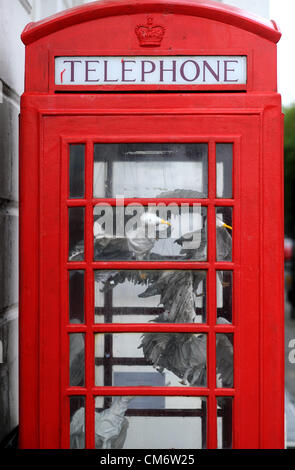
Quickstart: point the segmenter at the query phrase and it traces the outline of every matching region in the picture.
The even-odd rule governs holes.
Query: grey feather
[[[95,412],[95,445],[96,449],[122,449],[125,441],[129,424],[125,414],[128,407],[129,403],[134,397],[121,396],[114,399],[111,407],[100,412]],[[73,449],[83,448],[85,444],[85,408],[81,406],[72,417],[70,425],[71,447]]]

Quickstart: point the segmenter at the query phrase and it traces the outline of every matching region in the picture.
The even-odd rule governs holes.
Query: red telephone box
[[[207,0],[105,0],[76,8],[27,26],[21,38],[26,46],[26,81],[21,110],[21,246],[20,281],[20,444],[22,448],[97,448],[116,449],[282,448],[284,444],[283,319],[283,176],[281,99],[276,90],[276,44],[281,36],[275,23],[258,19],[244,12]]]

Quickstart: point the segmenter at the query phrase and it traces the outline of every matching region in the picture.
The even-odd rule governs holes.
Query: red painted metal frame
[[[93,185],[93,142],[107,141],[118,142],[118,138],[114,136],[110,139],[99,136],[86,139],[86,199],[74,200],[68,198],[69,190],[68,180],[69,144],[81,142],[81,138],[77,140],[77,136],[62,138],[62,160],[64,167],[62,174],[62,204],[64,211],[61,233],[68,234],[68,207],[86,206],[86,224],[89,228],[85,230],[85,262],[67,262],[68,252],[67,240],[69,236],[64,237],[61,270],[61,276],[66,279],[62,290],[64,299],[62,302],[64,315],[61,331],[63,332],[61,342],[65,357],[69,357],[69,333],[86,333],[86,385],[85,389],[68,387],[69,379],[69,368],[67,362],[62,374],[63,382],[61,393],[64,397],[64,407],[61,413],[64,417],[62,429],[61,444],[63,448],[69,448],[69,433],[68,398],[73,395],[85,395],[89,408],[86,417],[88,421],[86,428],[86,448],[94,448],[94,421],[89,418],[94,416],[93,404],[94,396],[125,395],[208,396],[208,429],[207,443],[209,448],[217,448],[217,415],[216,396],[228,396],[235,397],[235,389],[216,389],[216,371],[215,346],[217,333],[235,333],[235,326],[216,325],[216,272],[215,268],[227,270],[235,268],[235,264],[226,262],[216,263],[215,240],[215,207],[222,206],[237,206],[235,199],[216,199],[215,146],[217,142],[233,142],[235,147],[235,160],[238,156],[239,140],[235,136],[216,139],[200,136],[188,138],[182,135],[151,138],[147,135],[143,141],[164,142],[209,142],[209,177],[210,181],[208,199],[198,201],[190,199],[125,199],[124,205],[134,202],[144,205],[150,202],[168,204],[172,202],[179,204],[184,202],[192,204],[197,202],[209,208],[209,223],[213,224],[210,230],[208,263],[194,262],[93,262],[93,238],[92,234],[94,206],[99,202],[115,205],[117,200],[111,199],[93,199],[91,192]],[[208,273],[209,321],[207,325],[185,324],[162,325],[156,324],[94,324],[94,312],[93,295],[94,278],[93,273],[95,269],[206,269]],[[183,389],[172,387],[128,387],[94,387],[94,344],[93,339],[95,333],[111,333],[114,332],[185,332],[206,333],[208,337],[208,356],[210,360],[208,367],[208,388],[189,388]],[[67,289],[67,279],[65,267],[69,269],[85,269],[88,298],[89,306],[86,310],[88,314],[85,325],[69,325]],[[132,137],[127,136],[124,142],[130,141],[139,141],[135,133]],[[238,188],[234,186],[234,192],[238,195]],[[234,221],[234,231],[237,226]]]
[[[208,0],[143,0],[137,1],[115,0],[104,0],[93,4],[71,9],[67,11],[36,23],[30,23],[25,29],[22,35],[22,40],[27,45],[43,37],[56,32],[67,27],[100,18],[143,13],[160,13],[164,11],[165,14],[190,15],[218,21],[261,36],[273,42],[278,42],[281,36],[276,24],[272,21],[268,21],[236,8],[221,4]]]
[[[281,188],[279,199],[273,191],[274,184],[280,188],[282,172],[280,126],[280,101],[278,96],[214,96],[174,95],[174,113],[169,112],[170,96],[149,96],[149,108],[137,109],[145,95],[70,97],[28,96],[23,98],[21,125],[22,129],[21,242],[21,447],[68,447],[68,396],[85,395],[89,412],[87,416],[87,448],[93,447],[94,429],[93,425],[94,395],[120,394],[203,395],[209,396],[208,411],[209,428],[208,447],[216,447],[216,396],[225,395],[234,396],[234,447],[283,447],[283,351],[282,279],[280,267],[273,273],[273,259],[280,260],[282,255],[281,232],[274,229],[274,220],[278,226],[282,223]],[[208,262],[178,263],[101,263],[92,261],[92,230],[86,230],[86,262],[67,262],[67,206],[85,205],[88,228],[92,226],[93,219],[92,208],[97,201],[91,197],[92,176],[90,163],[94,141],[146,141],[208,141],[210,148],[209,177],[211,182],[208,199],[198,201],[207,206],[210,226]],[[137,389],[94,387],[94,332],[165,331],[168,325],[93,325],[93,269],[110,269],[208,269],[208,323],[204,325],[170,325],[169,331],[195,331],[207,333],[209,354],[208,389]],[[235,390],[215,389],[215,333],[227,331],[235,334]],[[215,167],[214,141],[235,143],[234,196],[232,200],[215,199]],[[67,147],[69,142],[87,142],[86,197],[79,202],[67,198]],[[235,235],[233,263],[215,262],[215,205],[231,205],[234,209],[233,226]],[[229,269],[234,271],[234,322],[232,326],[216,325],[215,269]],[[67,269],[86,269],[86,325],[68,325]],[[86,333],[86,388],[68,388],[68,334],[78,332]],[[33,398],[33,405],[28,416],[25,404]],[[265,360],[266,350],[269,354],[271,364]],[[277,131],[269,132],[277,121]],[[275,287],[264,279],[275,280]],[[168,140],[168,128],[173,133]],[[108,124],[112,116],[112,130]],[[32,141],[31,134],[39,137]],[[131,139],[130,126],[134,129]],[[142,125],[148,132],[143,134]],[[217,97],[220,108],[216,108]]]
[[[28,26],[22,36],[26,46],[26,90],[21,103],[20,189],[20,448],[69,448],[69,396],[86,396],[86,448],[94,447],[94,397],[101,395],[179,395],[208,397],[208,448],[215,448],[217,443],[216,396],[234,396],[233,423],[234,448],[280,448],[284,447],[283,238],[283,172],[281,103],[276,91],[276,45],[281,35],[274,23],[261,21],[240,11],[211,1],[175,0],[106,0],[84,6]],[[93,164],[93,142],[209,142],[209,198],[197,201],[208,207],[208,262],[167,262],[155,263],[113,262],[93,262],[92,230],[94,205],[105,200],[92,198]],[[140,93],[113,93],[95,93],[91,87],[82,89],[88,93],[70,93],[67,87],[54,87],[53,62],[55,55],[173,55],[198,54],[248,55],[248,83],[244,90],[234,84],[228,94],[222,85],[207,93],[206,87],[197,88],[201,93],[191,93],[192,87],[177,90],[168,86],[165,93],[153,93],[149,87],[142,88]],[[204,388],[119,388],[94,386],[94,334],[101,332],[125,332],[166,331],[188,331],[208,334],[208,386]],[[94,324],[94,269],[204,269],[208,271],[208,321],[200,325]],[[234,142],[234,199],[216,199],[215,142]],[[220,332],[234,333],[234,389],[216,389],[215,335]],[[86,198],[79,200],[68,199],[68,143],[86,143]],[[233,206],[233,262],[216,262],[215,241],[215,206]],[[82,206],[86,208],[85,241],[85,262],[68,262],[68,207]],[[85,269],[85,325],[70,325],[68,317],[68,271],[72,269]],[[233,325],[216,325],[216,270],[233,270]],[[85,333],[86,387],[69,387],[69,333]],[[145,20],[148,13],[168,28],[161,48],[140,48],[134,34],[134,25]],[[157,202],[195,203],[195,200],[163,200]],[[146,204],[155,199],[135,199]],[[115,206],[115,199],[108,199],[107,203]],[[125,205],[135,200],[126,199]]]
[[[265,22],[237,9],[205,0],[130,0],[105,0],[68,11],[47,20],[28,25],[21,37],[27,46],[26,69],[26,92],[68,92],[82,90],[86,92],[150,90],[187,90],[250,91],[276,91],[276,67],[267,67],[268,75],[265,74],[265,62],[276,64],[276,43],[281,35],[276,26],[271,22]],[[246,86],[233,84],[211,86],[201,85],[165,86],[145,85],[138,87],[133,85],[117,86],[56,86],[54,75],[54,56],[118,56],[189,55],[246,55],[248,59],[248,77]],[[140,47],[135,32],[135,25],[146,22],[146,15],[154,15],[154,20],[167,28],[161,47]],[[120,31],[120,41],[117,40]]]

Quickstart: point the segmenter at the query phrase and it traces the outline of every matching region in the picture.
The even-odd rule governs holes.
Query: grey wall
[[[26,24],[70,7],[85,2],[78,0],[0,0],[0,441],[17,426],[18,422],[18,121],[20,97],[23,92],[25,48],[19,38]]]
[[[0,78],[3,92],[0,107],[0,339],[3,352],[0,365],[0,440],[18,424],[18,120],[20,96],[23,90],[24,49],[19,38],[25,24],[31,21],[30,12],[30,6],[27,2],[0,0],[1,21],[0,26]]]

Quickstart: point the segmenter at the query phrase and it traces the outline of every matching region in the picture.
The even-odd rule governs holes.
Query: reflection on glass
[[[207,356],[207,334],[175,333],[108,333],[95,335],[95,380],[96,386],[181,386],[206,386]]]
[[[85,193],[85,144],[71,144],[70,147],[69,177],[70,185],[70,198],[83,198]]]
[[[217,397],[217,413],[218,419],[217,417],[218,439],[218,449],[232,449],[232,436],[233,432],[232,419],[232,411],[233,401],[232,397]]]
[[[69,271],[69,313],[70,323],[77,324],[84,323],[85,319],[84,318],[84,271],[78,271],[72,270],[74,271]]]
[[[217,261],[232,261],[232,207],[216,207],[216,245]]]
[[[217,198],[233,198],[232,183],[233,157],[233,143],[217,143],[216,146],[216,193]]]
[[[85,210],[83,207],[73,207],[69,209],[69,261],[79,261],[84,260],[84,230],[85,216],[84,218]]]
[[[76,333],[74,334],[70,334],[70,386],[75,387],[81,387],[85,386],[85,335],[81,333]]]
[[[206,404],[206,398],[193,397],[127,396],[117,397],[97,397],[95,409],[95,449],[197,449],[206,448],[207,409]]]
[[[218,388],[233,388],[233,333],[228,333],[224,334],[218,333],[216,336],[216,374],[217,376],[216,380]]]
[[[232,304],[233,282],[233,271],[217,271],[216,274],[217,299],[217,316],[219,320],[219,323],[232,323]]]
[[[146,207],[136,204],[125,207],[114,207],[97,204],[94,209],[94,256],[97,261],[125,260],[152,261],[177,260],[181,261],[186,260],[205,261],[207,257],[207,238],[206,221],[207,209],[196,204],[192,206],[184,205],[179,207],[175,204],[167,205],[150,205]]]
[[[70,449],[85,449],[85,397],[76,396],[74,397],[70,397]]]
[[[146,323],[150,322],[165,323],[206,323],[206,271],[198,270],[189,271],[177,270],[172,271],[150,270],[123,270],[119,271],[95,271],[95,323]]]
[[[94,197],[101,198],[109,198],[121,195],[127,198],[139,197],[146,198],[162,197],[167,198],[207,198],[208,188],[208,145],[204,143],[189,143],[185,144],[165,143],[121,143],[119,144],[95,144],[94,149]]]

